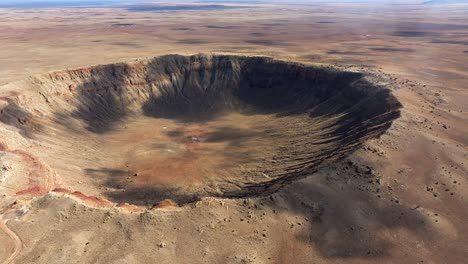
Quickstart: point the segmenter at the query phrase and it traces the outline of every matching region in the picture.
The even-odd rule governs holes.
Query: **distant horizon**
[[[178,2],[178,1],[169,2],[162,0],[24,0],[20,1],[8,0],[0,2],[0,8],[36,8],[59,7],[88,6],[102,6],[116,4],[122,4],[127,3],[132,4],[165,4],[174,6],[184,3],[189,3],[201,5],[212,3],[221,4],[265,4],[269,3],[286,4],[368,4],[419,4],[428,4],[432,5],[437,4],[443,4],[468,3],[468,0],[410,0],[406,1],[400,0],[337,0],[333,1],[317,0],[297,0],[293,1],[281,0],[197,0],[199,1],[191,0]]]
[[[90,5],[95,6],[111,4],[115,3],[134,2],[143,2],[136,0],[32,0],[14,1],[8,0],[0,3],[0,8],[30,8],[53,7],[62,7],[77,6]]]
[[[221,2],[206,2],[192,1],[193,5],[189,2],[181,2],[169,3],[161,1],[152,1],[152,2],[137,0],[50,0],[46,1],[40,0],[26,0],[28,1],[14,2],[11,1],[0,3],[0,8],[26,9],[35,8],[62,8],[71,7],[69,8],[78,7],[97,7],[124,8],[130,11],[147,11],[151,12],[168,11],[183,11],[198,10],[221,9],[246,8],[246,5],[225,5]]]

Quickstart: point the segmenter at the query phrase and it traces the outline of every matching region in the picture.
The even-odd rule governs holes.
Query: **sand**
[[[467,256],[466,220],[467,174],[467,66],[465,62],[468,21],[465,6],[428,7],[323,5],[319,6],[269,6],[261,8],[162,13],[129,11],[122,9],[0,10],[1,42],[0,68],[1,98],[15,97],[22,88],[11,84],[51,71],[90,67],[94,65],[142,60],[169,53],[188,54],[209,53],[270,56],[277,59],[314,65],[333,65],[338,69],[364,72],[380,76],[402,106],[401,115],[382,136],[366,141],[364,145],[343,160],[332,164],[265,197],[230,199],[205,197],[180,206],[164,200],[144,209],[105,198],[106,189],[91,191],[91,183],[56,174],[54,168],[32,153],[47,143],[31,139],[14,125],[2,124],[1,131],[3,137],[0,158],[2,169],[0,173],[0,207],[6,226],[2,225],[0,258],[6,260],[12,257],[19,263],[221,263],[464,263]],[[74,189],[55,189],[45,194],[31,187],[37,180],[48,189],[55,186],[83,186],[79,193]],[[42,97],[19,97],[21,105],[33,105]],[[134,26],[112,26],[117,21]],[[18,186],[27,188],[18,194]],[[27,163],[28,167],[14,166]]]

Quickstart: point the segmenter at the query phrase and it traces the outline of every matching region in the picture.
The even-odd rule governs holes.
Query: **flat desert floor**
[[[367,5],[339,4],[289,5],[236,4],[231,8],[159,11],[137,8],[74,8],[0,9],[0,87],[48,72],[119,62],[132,62],[166,54],[212,54],[255,55],[312,65],[332,65],[339,68],[375,73],[385,77],[392,92],[402,104],[401,115],[383,136],[366,142],[364,146],[346,158],[303,179],[290,184],[271,195],[238,199],[207,197],[182,205],[167,201],[156,206],[112,205],[88,191],[86,179],[77,181],[70,175],[54,174],[47,182],[47,194],[33,195],[27,183],[33,169],[46,170],[35,157],[40,141],[23,141],[13,126],[1,124],[0,153],[0,259],[6,263],[402,263],[467,263],[468,256],[468,5]],[[9,93],[0,89],[0,103]],[[30,167],[16,168],[27,160]],[[79,193],[74,193],[75,186],[82,186]]]

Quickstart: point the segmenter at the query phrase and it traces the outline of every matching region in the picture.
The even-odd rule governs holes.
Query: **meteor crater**
[[[0,119],[3,127],[32,147],[28,150],[43,164],[43,171],[35,177],[39,189],[48,187],[39,178],[48,174],[60,179],[60,185],[92,195],[103,196],[112,201],[143,205],[151,205],[167,198],[182,204],[200,196],[241,197],[268,194],[295,180],[313,173],[319,169],[347,156],[360,147],[366,140],[378,137],[385,132],[399,115],[400,104],[388,89],[371,81],[365,73],[341,71],[330,67],[309,66],[267,58],[219,55],[197,55],[191,56],[167,55],[148,60],[99,66],[49,73],[8,85],[5,89],[19,91],[2,97]],[[5,139],[12,146],[13,139]]]

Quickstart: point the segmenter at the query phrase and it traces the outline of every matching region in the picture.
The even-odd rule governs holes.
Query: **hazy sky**
[[[82,3],[91,2],[95,3],[98,2],[104,2],[102,3],[109,2],[142,2],[145,0],[0,0],[0,4],[15,4],[36,3],[64,3],[71,2],[75,3],[84,2]]]
[[[58,4],[62,3],[66,5],[69,4],[101,4],[123,2],[152,2],[156,3],[160,2],[177,4],[175,3],[179,2],[215,2],[252,3],[267,2],[274,3],[272,2],[281,3],[338,3],[365,3],[388,4],[411,4],[422,3],[430,0],[251,0],[253,1],[245,0],[183,0],[179,1],[163,0],[0,0],[0,6],[6,6],[10,5],[15,6],[20,6],[30,4],[47,3],[51,3]],[[435,2],[461,2],[468,3],[468,0],[435,0]]]
[[[104,3],[129,2],[143,2],[140,0],[0,0],[0,7],[3,6],[20,6],[45,4],[49,3],[58,4],[62,3],[66,5],[67,4],[77,4],[81,3],[86,4],[86,3],[91,4],[89,3],[97,4],[101,3],[106,4]]]
[[[71,2],[163,2],[167,3],[186,2],[247,2],[245,3],[252,2],[281,2],[285,3],[290,2],[300,2],[305,3],[310,2],[308,3],[319,2],[376,2],[380,3],[387,2],[421,2],[424,0],[415,0],[413,1],[409,0],[405,1],[401,0],[333,0],[329,1],[321,0],[292,0],[294,1],[288,0],[255,0],[251,1],[247,0],[209,0],[193,1],[187,0],[183,1],[157,0],[0,0],[0,3],[14,3],[18,4],[25,3],[38,3],[43,2],[41,3],[54,2],[64,2],[62,3]]]

